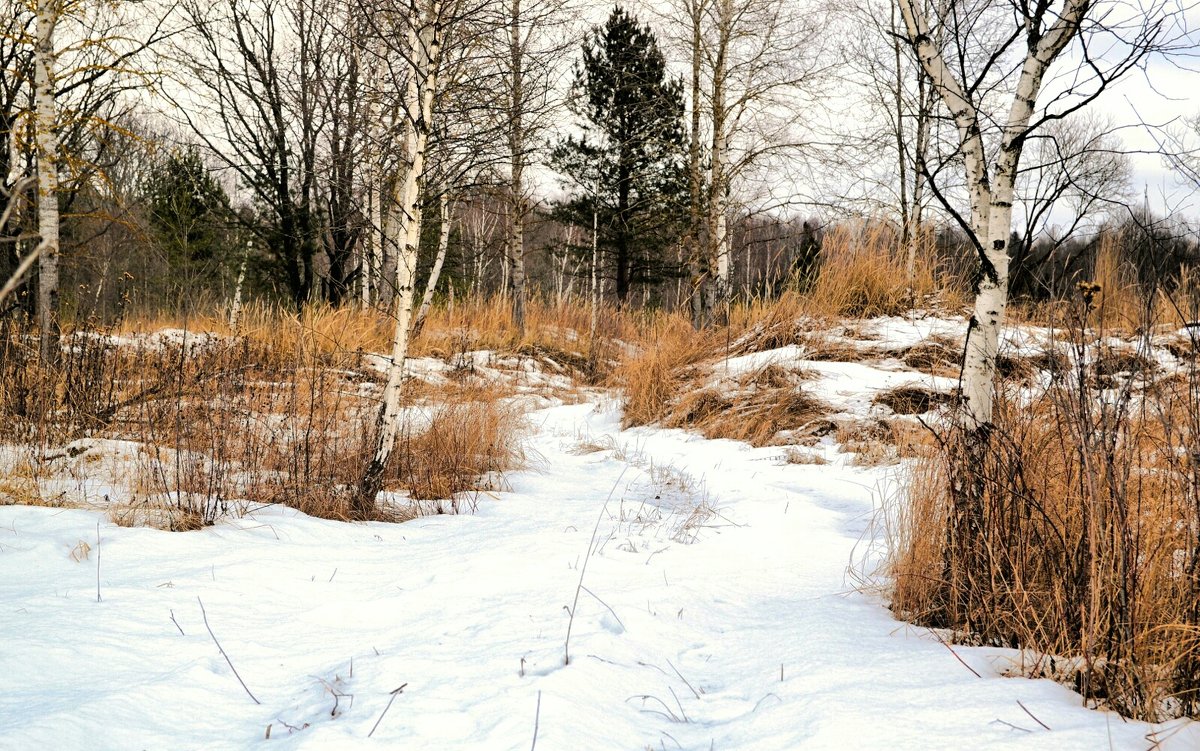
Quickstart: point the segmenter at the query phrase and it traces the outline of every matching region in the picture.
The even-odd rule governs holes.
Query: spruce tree
[[[687,204],[686,155],[682,80],[667,76],[666,61],[650,28],[618,6],[603,26],[592,29],[582,45],[582,62],[576,67],[571,106],[584,133],[561,142],[554,152],[553,165],[572,182],[578,193],[561,207],[561,213],[581,225],[591,228],[593,211],[597,214],[602,231],[600,240],[610,261],[619,303],[625,303],[634,284],[658,281],[680,272],[675,263],[667,259],[664,249],[678,238]]]

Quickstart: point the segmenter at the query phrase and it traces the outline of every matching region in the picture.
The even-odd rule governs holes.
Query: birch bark
[[[417,337],[422,329],[432,303],[448,251],[449,238],[451,233],[452,215],[450,208],[450,200],[446,192],[440,192],[439,197],[439,237],[436,257],[428,279],[418,312],[412,328],[412,336]]]
[[[35,132],[37,156],[38,195],[37,210],[38,229],[41,239],[39,246],[37,316],[40,333],[40,356],[45,362],[57,363],[59,352],[59,324],[58,320],[60,227],[58,162],[59,150],[56,121],[55,85],[57,56],[54,44],[54,33],[62,8],[59,0],[38,0],[36,10],[35,69]]]
[[[375,432],[376,438],[374,451],[352,503],[351,513],[356,518],[369,518],[375,507],[377,497],[382,487],[384,472],[394,449],[401,422],[400,400],[413,308],[418,245],[422,220],[421,194],[441,50],[442,30],[439,24],[441,0],[427,0],[418,11],[419,17],[411,20],[408,86],[405,97],[405,110],[409,123],[405,131],[405,153],[411,160],[393,198],[396,207],[391,242],[397,249],[395,295],[392,307],[395,323],[390,364]]]
[[[1008,300],[1009,243],[1015,182],[1022,151],[1046,70],[1076,34],[1090,0],[1068,0],[1051,28],[1042,30],[1049,4],[1039,4],[1026,22],[1027,49],[1010,107],[1003,122],[997,155],[989,170],[980,113],[965,82],[957,77],[931,34],[928,16],[920,0],[899,0],[899,7],[909,41],[934,90],[950,112],[957,127],[970,199],[969,222],[979,255],[980,268],[973,313],[969,325],[961,381],[963,417],[966,428],[973,433],[985,433],[991,426],[994,404],[996,358]]]

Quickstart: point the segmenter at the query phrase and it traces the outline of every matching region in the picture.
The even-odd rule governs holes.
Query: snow
[[[895,621],[876,595],[855,591],[846,567],[859,558],[881,497],[895,487],[894,470],[784,464],[778,449],[702,439],[688,432],[645,428],[620,431],[616,403],[595,392],[587,402],[534,411],[530,452],[536,464],[508,477],[512,491],[482,497],[474,515],[425,517],[405,524],[347,524],[310,518],[283,507],[264,507],[200,531],[181,533],[114,526],[96,511],[0,506],[0,674],[8,679],[0,698],[0,748],[380,748],[515,749],[537,749],[1142,749],[1154,727],[1082,707],[1078,696],[1052,681],[1000,678],[1013,652],[954,647],[979,678],[930,633]],[[1158,729],[1165,750],[1197,748],[1200,730],[1176,723]],[[201,600],[214,633],[259,705],[250,700],[204,627]],[[563,644],[578,591],[566,666]],[[826,364],[857,380],[854,364]]]

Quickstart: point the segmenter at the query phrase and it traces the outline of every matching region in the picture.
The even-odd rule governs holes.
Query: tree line
[[[669,0],[636,13],[618,5],[594,25],[578,21],[595,8],[573,0],[270,0],[174,3],[8,0],[0,44],[0,160],[5,202],[0,278],[29,269],[2,305],[27,311],[51,331],[61,306],[108,319],[129,305],[199,307],[243,294],[274,299],[296,308],[315,303],[391,306],[406,285],[422,303],[434,294],[507,294],[519,326],[531,287],[546,295],[598,295],[622,305],[689,306],[698,325],[710,325],[733,294],[770,294],[811,265],[823,225],[851,215],[892,223],[910,274],[932,233],[950,236],[967,255],[983,233],[975,141],[964,137],[964,101],[974,107],[982,135],[1003,129],[1005,95],[1022,102],[1019,33],[1005,30],[1000,3],[971,11],[987,23],[968,29],[953,19],[965,10],[872,0],[832,11],[781,0]],[[1076,81],[1052,84],[1057,111],[1040,111],[1009,136],[1024,156],[997,200],[1014,208],[1000,233],[1032,292],[1045,292],[1045,267],[1070,268],[1069,250],[1105,221],[1131,221],[1130,170],[1115,123],[1088,108],[1092,100],[1151,56],[1185,47],[1172,6],[1159,2],[1138,24],[1078,26],[1058,38],[1065,48],[1118,40],[1125,51]],[[937,57],[957,60],[960,95],[944,85]],[[1035,21],[1052,29],[1068,9],[1050,4]],[[1188,151],[1170,153],[1185,177]]]

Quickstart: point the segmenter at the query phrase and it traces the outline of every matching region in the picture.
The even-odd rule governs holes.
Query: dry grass
[[[809,465],[820,466],[828,464],[828,460],[823,452],[818,452],[811,448],[805,448],[792,446],[787,448],[783,456],[784,463],[794,465]]]
[[[897,463],[903,460],[929,456],[934,446],[934,439],[926,427],[910,419],[887,419],[843,420],[838,423],[835,433],[835,439],[843,451],[856,454],[852,462],[859,466],[877,466]]]
[[[950,403],[953,398],[948,394],[932,390],[916,384],[905,384],[880,392],[873,397],[873,403],[887,407],[898,415],[913,415],[926,413],[940,406]]]
[[[1090,326],[1113,334],[1135,336],[1146,328],[1175,330],[1200,318],[1200,270],[1185,267],[1177,280],[1164,280],[1163,284],[1152,288],[1139,283],[1136,269],[1131,261],[1123,257],[1118,236],[1107,234],[1102,237],[1091,278],[1079,280],[1068,297],[1039,303],[1017,302],[1011,306],[1009,318],[1014,322],[1041,325],[1054,325],[1073,318],[1078,325],[1082,299],[1086,296],[1089,307],[1087,318]]]
[[[916,370],[936,375],[957,375],[960,368],[963,344],[948,337],[935,335],[895,353],[906,365]]]
[[[828,413],[828,406],[794,384],[747,389],[724,394],[714,387],[691,392],[674,402],[662,422],[666,427],[684,427],[697,430],[708,438],[723,438],[745,441],[755,446],[774,445],[783,432],[797,430]]]
[[[659,421],[667,415],[675,398],[684,391],[690,377],[696,373],[688,370],[718,351],[719,339],[713,332],[696,331],[689,320],[678,314],[662,316],[650,323],[639,339],[638,351],[621,362],[611,377],[611,384],[622,389],[625,399],[622,421],[623,426],[647,424]]]
[[[806,299],[808,313],[815,315],[866,318],[885,315],[899,315],[911,309],[915,303],[923,301],[935,291],[934,275],[922,256],[910,277],[906,256],[896,237],[885,223],[875,222],[862,227],[842,224],[826,235],[822,247],[822,264],[814,284]]]
[[[912,465],[906,500],[895,507],[892,537],[893,608],[906,619],[951,630],[965,642],[1021,647],[1028,658],[1022,671],[1064,679],[1086,696],[1134,717],[1152,721],[1200,713],[1200,505],[1200,371],[1191,367],[1151,391],[1137,392],[1128,378],[1102,392],[1090,368],[1077,368],[1035,394],[1015,389],[1003,393],[982,457],[951,427],[941,435],[938,448]],[[1086,354],[1106,363],[1106,339],[1074,329],[1072,360]],[[1124,373],[1141,359],[1123,359],[1115,367]]]
[[[438,514],[458,510],[458,496],[463,493],[499,489],[499,473],[519,467],[525,458],[520,445],[513,437],[521,435],[525,426],[518,405],[495,398],[477,401],[458,401],[436,405],[432,408],[427,425],[418,430],[408,430],[401,436],[399,457],[393,477],[395,483],[406,490],[409,498],[415,501],[435,501],[431,506]]]
[[[11,332],[0,343],[0,437],[29,446],[38,455],[80,437],[118,438],[136,442],[142,448],[116,483],[126,485],[131,497],[112,509],[118,523],[150,523],[170,529],[193,529],[252,503],[281,503],[315,516],[349,519],[349,501],[368,457],[380,388],[377,375],[363,364],[361,353],[329,346],[330,334],[290,330],[297,321],[276,322],[277,338],[251,336],[168,338],[140,336],[118,340],[88,332],[71,335],[59,366],[47,367],[36,358],[33,339]],[[505,391],[446,385],[435,392],[440,404],[424,415],[414,410],[386,477],[385,489],[405,493],[412,499],[446,499],[446,505],[429,507],[436,511],[457,510],[457,495],[495,487],[495,474],[511,466],[520,456],[520,426]],[[415,503],[381,506],[381,518],[407,517],[430,510]],[[332,329],[341,331],[349,318],[325,317]]]

